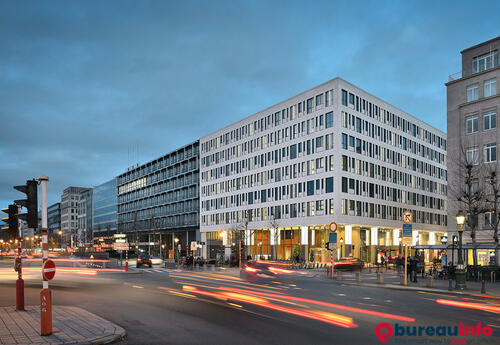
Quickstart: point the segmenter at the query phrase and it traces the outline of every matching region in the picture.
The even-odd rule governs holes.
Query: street
[[[453,338],[466,339],[466,343],[498,343],[500,335],[500,299],[460,296],[419,291],[403,291],[355,286],[329,280],[324,277],[304,271],[285,274],[266,283],[250,283],[239,278],[239,273],[234,268],[218,271],[178,270],[155,266],[142,269],[131,268],[129,272],[107,271],[97,272],[80,266],[80,271],[57,273],[51,284],[54,305],[79,306],[119,325],[127,331],[127,336],[120,344],[302,344],[377,344],[375,328],[384,321],[394,328],[393,337],[387,344],[416,342],[451,343]],[[461,321],[467,326],[491,327],[493,334],[489,336],[459,337],[427,335],[424,328],[443,326],[459,326]],[[11,306],[15,299],[15,275],[11,267],[3,265],[1,269],[1,306]],[[25,281],[25,302],[26,306],[39,304],[40,280],[36,273],[36,263],[32,262],[33,270],[26,270]],[[398,336],[395,331],[396,323],[399,327],[414,326],[420,327],[421,336]],[[446,303],[462,302],[481,306],[482,310],[439,304],[436,300]]]

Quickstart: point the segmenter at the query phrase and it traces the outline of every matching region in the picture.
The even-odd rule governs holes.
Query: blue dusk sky
[[[220,128],[333,78],[339,76],[446,132],[446,82],[449,75],[461,69],[461,50],[500,35],[500,2],[487,0],[475,5],[469,1],[196,1],[36,1],[2,0],[0,5],[0,113],[2,132],[0,139],[0,208],[23,196],[11,187],[39,175],[49,175],[49,204],[59,201],[63,189],[69,186],[94,187],[127,170],[127,166],[151,160]]]

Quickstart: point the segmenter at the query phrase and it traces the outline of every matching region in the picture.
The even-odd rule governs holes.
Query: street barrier
[[[378,272],[377,275],[377,283],[380,284],[384,284],[384,276],[382,272]]]
[[[432,287],[430,288],[434,287],[434,279],[432,275],[428,275],[430,276],[427,276],[426,281],[426,286],[428,287]]]
[[[355,273],[356,275],[356,280],[357,282],[361,282],[363,281],[361,272],[357,272]]]

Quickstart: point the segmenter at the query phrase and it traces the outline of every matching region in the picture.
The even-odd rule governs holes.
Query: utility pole
[[[22,278],[22,238],[23,240],[22,231],[22,225],[21,220],[18,219],[18,255],[16,265],[17,270],[18,274],[18,278],[16,282],[16,310],[24,310],[24,281]],[[22,207],[18,205],[17,214],[20,214]]]

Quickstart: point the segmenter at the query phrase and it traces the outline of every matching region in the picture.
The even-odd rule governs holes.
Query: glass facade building
[[[117,177],[118,205],[118,228],[119,232],[128,234],[129,242],[134,242],[141,246],[147,245],[148,250],[153,254],[173,258],[176,239],[182,250],[186,250],[190,242],[199,239],[199,142],[197,141],[149,162],[131,169]]]
[[[112,236],[116,233],[117,227],[117,179],[114,178],[98,186],[94,187],[92,197],[92,225],[94,237],[103,236]]]

